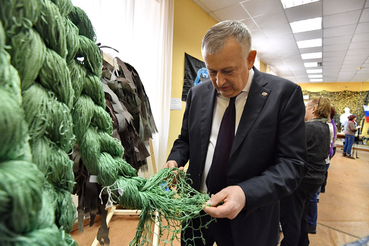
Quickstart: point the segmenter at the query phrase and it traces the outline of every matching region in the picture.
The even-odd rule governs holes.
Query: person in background
[[[329,155],[326,160],[326,166],[325,179],[323,184],[322,185],[315,194],[311,197],[309,206],[308,215],[308,233],[315,234],[316,234],[317,221],[318,215],[318,206],[320,195],[321,193],[325,193],[325,188],[327,181],[328,169],[330,165],[331,158],[333,157],[335,153],[336,147],[335,143],[337,135],[337,129],[335,125],[335,123],[333,119],[335,115],[336,111],[335,111],[334,107],[331,107],[330,122],[327,123],[329,127],[331,140],[330,147],[330,151]]]
[[[292,194],[281,199],[280,204],[281,209],[280,220],[283,232],[283,237],[280,246],[304,246],[309,245],[308,232],[308,211],[310,198],[320,188],[324,181],[326,169],[326,160],[329,154],[331,140],[329,127],[327,123],[329,120],[331,109],[331,105],[328,99],[323,97],[319,97],[311,99],[307,102],[306,107],[305,119],[307,154],[308,158],[307,163],[308,172],[304,177],[298,187]]]
[[[215,241],[218,246],[241,246],[245,245],[262,246],[278,246],[279,229],[279,199],[292,193],[297,187],[305,173],[306,151],[304,116],[305,111],[302,92],[300,86],[286,79],[260,72],[253,66],[257,52],[251,49],[251,34],[243,22],[229,20],[220,22],[209,29],[202,41],[202,53],[211,81],[202,83],[189,90],[180,135],[174,143],[164,168],[178,167],[182,169],[189,160],[187,174],[192,181],[191,185],[194,189],[212,194],[204,209],[206,215],[200,219],[190,221],[194,229],[201,223],[204,224],[213,217],[217,218],[216,222],[210,223],[209,227],[200,231],[185,227],[181,236],[181,245],[213,245]],[[226,129],[232,130],[226,135]],[[223,129],[223,122],[228,126]]]
[[[327,166],[327,169],[325,177],[325,181],[322,186],[321,189],[321,193],[325,193],[325,189],[327,182],[329,165],[330,165],[330,160],[332,159],[336,152],[336,142],[338,129],[337,128],[334,119],[336,112],[335,108],[332,105],[330,119],[330,123],[333,129],[333,134],[330,151],[329,158],[329,163]]]
[[[355,139],[355,132],[362,126],[357,126],[356,119],[356,115],[353,114],[348,117],[348,121],[346,125],[344,133],[345,133],[345,143],[343,149],[343,156],[345,156],[352,159],[355,159],[351,154],[352,147],[354,143]]]

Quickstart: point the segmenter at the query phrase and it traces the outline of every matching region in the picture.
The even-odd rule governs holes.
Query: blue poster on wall
[[[188,90],[194,86],[200,84],[205,81],[210,80],[206,67],[204,62],[196,58],[185,53],[185,61],[184,78],[184,82],[182,96],[182,101],[186,101]]]

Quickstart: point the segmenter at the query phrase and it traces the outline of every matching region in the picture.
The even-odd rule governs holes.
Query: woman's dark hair
[[[348,120],[352,120],[351,121],[355,118],[356,118],[356,115],[353,114],[353,115],[348,116]]]

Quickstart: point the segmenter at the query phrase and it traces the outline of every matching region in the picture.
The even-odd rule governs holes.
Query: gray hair
[[[242,48],[244,55],[247,56],[251,50],[252,42],[252,36],[249,30],[245,24],[239,21],[233,20],[226,20],[221,22],[220,22],[215,25],[208,30],[204,37],[202,41],[202,53],[206,52],[209,54],[215,54],[219,52],[225,45],[229,38],[234,38],[237,42]]]

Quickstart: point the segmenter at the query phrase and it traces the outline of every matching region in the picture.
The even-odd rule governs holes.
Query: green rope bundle
[[[38,163],[38,168],[44,175],[51,185],[61,190],[65,190],[69,192],[73,191],[74,182],[73,163],[69,161],[69,156],[57,146],[51,140],[46,137],[42,137],[36,141],[32,141],[31,146],[34,158],[33,158],[35,163]]]
[[[0,70],[0,85],[4,87],[2,88],[7,91],[11,97],[16,100],[18,104],[21,104],[21,98],[22,100],[20,86],[19,88],[20,81],[17,70],[12,66],[6,65],[8,66],[3,66]],[[0,50],[0,64],[10,64],[10,55],[4,50]],[[2,36],[1,32],[0,34],[0,38]]]
[[[93,26],[89,18],[85,12],[81,9],[80,8],[75,6],[68,16],[73,23],[78,27],[79,31],[79,35],[86,37],[91,40],[94,41],[96,40],[96,36],[94,31]]]
[[[12,36],[18,33],[20,29],[26,28],[27,29],[31,27],[33,22],[34,23],[37,21],[40,15],[40,0],[0,0],[0,17],[3,24],[3,28],[5,28],[7,36]]]
[[[36,83],[27,90],[23,92],[23,100],[28,103],[24,104],[24,109],[26,113],[26,117],[29,127],[31,142],[35,142],[40,138],[45,135],[53,142],[59,146],[64,152],[68,152],[73,148],[75,141],[75,137],[73,133],[73,121],[68,107],[56,99],[52,92],[47,92],[40,84]],[[33,113],[37,111],[39,112],[37,114]]]
[[[76,217],[76,210],[71,195],[74,183],[73,163],[69,158],[68,154],[73,148],[75,141],[73,126],[70,110],[74,102],[74,93],[71,83],[69,70],[67,66],[66,59],[68,52],[65,23],[67,23],[67,15],[72,7],[64,1],[56,1],[59,6],[48,0],[32,0],[29,5],[24,1],[8,1],[16,4],[12,6],[1,0],[1,11],[12,11],[12,15],[1,15],[0,20],[6,22],[6,46],[11,56],[12,65],[16,68],[19,73],[22,91],[22,95],[19,99],[27,113],[27,118],[31,140],[28,136],[19,145],[25,147],[23,152],[13,146],[12,151],[17,150],[18,154],[28,151],[29,160],[33,160],[38,166],[43,181],[40,185],[43,199],[48,199],[39,203],[41,207],[39,213],[44,216],[35,216],[35,224],[19,216],[18,221],[28,226],[29,230],[21,233],[5,225],[6,229],[0,231],[5,235],[0,235],[1,245],[58,245],[76,245],[68,233],[71,229]],[[0,70],[0,74],[9,76],[11,70]],[[7,82],[7,91],[12,91],[11,82]],[[11,112],[15,111],[14,106],[3,103],[11,108]],[[27,128],[18,132],[28,134]],[[15,201],[23,207],[27,208],[26,204]],[[8,191],[18,193],[18,188]],[[63,17],[59,11],[59,7],[63,10]],[[2,57],[1,61],[7,61],[6,57]],[[36,13],[35,17],[28,13]],[[26,195],[38,197],[30,193]],[[15,127],[17,124],[9,122]],[[13,159],[19,157],[14,154]],[[42,194],[47,192],[47,196]]]
[[[47,184],[44,176],[32,161],[31,150],[28,143],[29,138],[27,126],[24,112],[21,106],[22,99],[20,91],[20,79],[15,69],[10,63],[9,55],[2,49],[5,47],[3,38],[0,41],[0,97],[2,101],[0,105],[0,131],[2,134],[0,141],[0,244],[5,246],[42,245],[48,246],[57,245],[65,246],[72,245],[73,239],[58,229],[54,223],[55,216],[53,206],[47,194],[44,189],[44,184]],[[0,22],[0,35],[2,38],[4,33],[2,22]]]
[[[74,92],[71,83],[69,71],[65,60],[52,50],[47,48],[46,53],[46,58],[44,63],[40,71],[39,76],[40,82],[44,88],[55,93],[59,101],[65,103],[70,109],[73,104],[73,100]]]
[[[93,41],[88,38],[81,35],[79,39],[80,48],[77,53],[77,56],[81,57],[85,58],[84,59],[83,63],[85,68],[90,71],[95,75],[97,76],[97,79],[100,79],[102,72],[101,66],[102,64],[102,60],[99,48],[98,47]]]
[[[74,7],[71,1],[72,0],[50,0],[59,8],[60,14],[60,15],[64,17],[68,15],[73,9]]]
[[[67,48],[66,37],[66,30],[64,22],[64,18],[60,14],[59,9],[54,3],[49,0],[38,0],[41,4],[41,12],[38,21],[34,23],[34,27],[38,32],[41,36],[46,46],[54,51],[64,59],[66,58],[68,52]]]
[[[11,47],[9,50],[12,60],[12,64],[17,64],[16,68],[22,80],[22,85],[21,83],[22,90],[26,90],[30,86],[33,84],[41,68],[44,63],[46,54],[46,46],[42,41],[40,36],[34,29],[30,28],[31,29],[23,29],[13,36],[11,36],[9,44]]]
[[[11,95],[0,86],[0,96],[1,100],[0,109],[0,125],[5,131],[1,131],[0,144],[0,161],[3,161],[11,159],[19,158],[19,154],[28,150],[24,146],[25,142],[28,136],[27,132],[28,130],[26,122],[24,120],[24,113],[21,107],[13,107],[18,103],[10,96]]]
[[[78,51],[79,43],[78,33],[79,31],[77,27],[71,22],[69,18],[65,18],[65,22],[66,32],[68,34],[66,38],[66,43],[68,51],[67,58],[66,56],[66,61],[68,64],[74,60]]]

